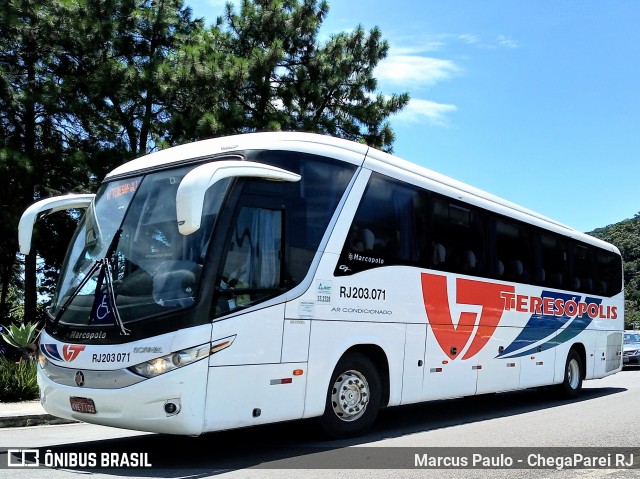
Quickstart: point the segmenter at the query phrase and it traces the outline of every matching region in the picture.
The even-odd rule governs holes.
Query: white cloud
[[[446,43],[440,40],[429,40],[422,43],[413,44],[409,45],[398,46],[392,45],[391,50],[392,56],[417,55],[421,53],[432,52],[438,51],[445,47]]]
[[[499,35],[497,40],[499,45],[499,46],[508,48],[513,49],[518,48],[519,45],[517,41],[516,41],[510,37],[503,35]]]
[[[449,123],[447,115],[458,110],[455,105],[438,103],[433,101],[422,99],[411,99],[408,105],[399,113],[394,117],[394,121],[412,123],[427,123],[434,126],[447,126]]]
[[[414,55],[391,55],[380,62],[375,71],[375,76],[382,82],[401,86],[402,88],[415,89],[419,88],[430,87],[440,82],[448,79],[459,73],[460,69],[453,61]]]
[[[480,37],[474,34],[461,34],[456,37],[456,38],[464,43],[471,45],[478,44],[480,41]]]

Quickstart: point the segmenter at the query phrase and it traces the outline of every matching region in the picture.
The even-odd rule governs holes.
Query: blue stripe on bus
[[[506,356],[515,357],[521,357],[550,349],[574,338],[588,327],[593,320],[586,312],[572,320],[566,314],[561,316],[538,314],[532,315],[523,329],[513,342],[508,346],[495,358],[501,358]],[[542,291],[541,298],[561,299],[565,302],[573,300],[580,304],[581,297],[571,294],[547,291]],[[601,299],[587,297],[585,302],[600,305]],[[556,335],[561,328],[569,321],[563,331]],[[524,348],[528,348],[516,354],[511,354]],[[541,344],[537,344],[546,338],[550,338]],[[527,347],[535,344],[535,347]]]

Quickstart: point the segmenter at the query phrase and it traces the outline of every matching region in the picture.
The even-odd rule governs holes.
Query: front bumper
[[[187,435],[200,435],[203,431],[208,365],[208,360],[202,360],[150,379],[141,378],[138,382],[125,381],[110,387],[90,387],[98,383],[95,378],[106,371],[81,370],[56,366],[56,375],[46,374],[42,367],[38,367],[38,380],[41,403],[48,413],[62,418],[79,420],[90,423],[141,431]],[[95,405],[95,414],[72,411],[71,404],[71,397],[91,399]],[[172,407],[165,407],[169,403],[176,405],[175,411],[171,412]],[[84,379],[77,384],[75,378],[80,376]]]

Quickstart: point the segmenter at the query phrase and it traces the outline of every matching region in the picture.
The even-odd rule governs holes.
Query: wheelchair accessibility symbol
[[[97,323],[103,324],[112,322],[113,320],[112,314],[113,310],[109,300],[109,297],[107,293],[102,293],[100,298],[95,307],[92,316],[92,322]]]

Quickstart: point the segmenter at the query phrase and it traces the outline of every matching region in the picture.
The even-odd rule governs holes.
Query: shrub
[[[12,346],[18,350],[24,359],[35,358],[35,352],[37,348],[36,341],[40,333],[37,330],[37,323],[28,322],[18,325],[12,324],[7,328],[0,327],[0,336],[8,345]]]
[[[33,360],[14,362],[0,356],[0,402],[10,402],[31,400],[39,398],[39,393],[36,376],[37,368],[37,361]]]

